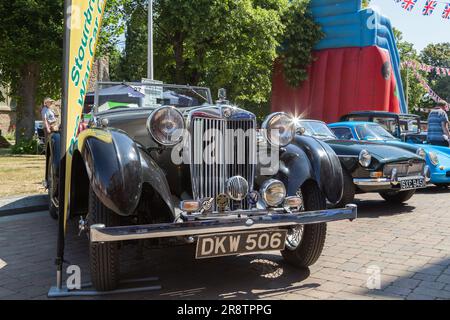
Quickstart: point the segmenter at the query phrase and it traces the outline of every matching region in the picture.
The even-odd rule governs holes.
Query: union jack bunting
[[[422,14],[426,16],[428,16],[432,14],[436,8],[438,2],[433,0],[427,0],[427,1],[423,10],[422,9]]]
[[[415,6],[417,2],[417,0],[402,0],[402,8],[408,11],[412,11]]]
[[[445,19],[450,19],[450,3],[448,3],[448,5],[447,3],[443,12],[442,17]]]

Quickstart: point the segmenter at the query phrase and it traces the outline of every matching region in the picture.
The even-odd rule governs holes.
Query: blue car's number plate
[[[263,231],[249,231],[221,234],[207,235],[198,237],[196,256],[197,259],[209,258],[255,252],[269,251],[274,250],[284,250],[287,233],[287,230],[265,230]]]
[[[401,178],[403,179],[399,179],[401,190],[410,190],[415,189],[422,188],[426,187],[425,179],[423,178]]]

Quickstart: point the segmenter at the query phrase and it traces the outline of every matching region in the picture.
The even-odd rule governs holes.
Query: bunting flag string
[[[411,68],[411,69],[423,71],[429,73],[433,71],[438,75],[441,76],[450,76],[450,68],[448,68],[432,66],[422,63],[415,61],[406,61],[402,63],[402,67],[407,68]]]
[[[441,15],[443,19],[450,20],[450,2],[446,2],[434,0],[426,0],[422,10],[422,15],[427,16],[431,16],[442,3],[442,7],[439,11],[442,9]],[[411,13],[417,5],[418,0],[393,0],[397,3],[405,10]]]
[[[448,105],[450,105],[450,104],[443,99],[437,94],[436,94],[428,84],[426,81],[418,71],[417,69],[413,69],[414,74],[416,78],[424,89],[426,90],[428,95],[430,98],[431,99],[436,102],[444,102]]]

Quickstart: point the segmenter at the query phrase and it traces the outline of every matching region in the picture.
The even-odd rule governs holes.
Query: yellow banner
[[[105,7],[106,0],[72,0],[71,5],[67,8],[68,20],[66,24],[68,31],[68,44],[65,55],[68,55],[68,66],[66,66],[66,96],[64,108],[65,124],[66,139],[65,143],[66,149],[65,193],[64,202],[64,217],[66,222],[70,203],[70,190],[73,149],[77,139],[77,133],[83,109],[85,97],[88,89],[89,79],[95,55],[95,51]]]

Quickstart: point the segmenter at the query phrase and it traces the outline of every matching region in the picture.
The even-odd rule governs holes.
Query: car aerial
[[[430,168],[431,172],[431,183],[438,186],[446,188],[450,185],[450,148],[446,147],[427,144],[426,134],[421,130],[423,123],[418,115],[412,115],[398,114],[386,112],[370,111],[358,112],[351,113],[342,117],[342,122],[366,121],[376,123],[380,125],[391,134],[385,137],[380,137],[374,138],[369,136],[368,139],[375,139],[381,142],[396,146],[412,152],[424,153],[426,158],[427,164]],[[353,129],[351,133],[354,139],[361,139]],[[334,124],[331,127],[338,125]]]
[[[262,135],[256,133],[256,118],[253,113],[231,105],[226,101],[224,89],[220,91],[220,100],[212,103],[210,90],[206,88],[152,83],[99,83],[99,87],[128,86],[137,92],[126,101],[126,95],[122,95],[119,102],[114,93],[97,95],[89,127],[81,131],[72,149],[72,169],[69,208],[69,218],[78,220],[80,232],[86,232],[89,237],[91,279],[95,288],[102,291],[116,288],[119,280],[119,253],[126,248],[118,243],[133,240],[144,241],[149,245],[166,246],[174,244],[196,245],[195,256],[199,259],[264,251],[279,250],[287,262],[300,268],[314,264],[321,254],[326,236],[326,222],[356,218],[356,206],[352,205],[336,209],[327,209],[327,202],[336,203],[341,200],[343,184],[342,170],[337,156],[327,144],[310,137],[296,135],[294,121],[288,114],[275,113],[268,116],[262,127]],[[58,217],[59,133],[51,133],[47,147],[47,163],[46,178],[50,196],[49,208],[54,217]]]
[[[387,202],[402,203],[410,199],[417,189],[425,187],[429,176],[429,170],[423,158],[415,154],[396,147],[384,145],[379,143],[358,141],[350,136],[341,135],[337,137],[323,121],[301,119],[297,121],[297,127],[305,134],[324,141],[336,152],[343,168],[344,182],[344,188],[343,197],[339,205],[352,202],[356,193],[378,192]]]

